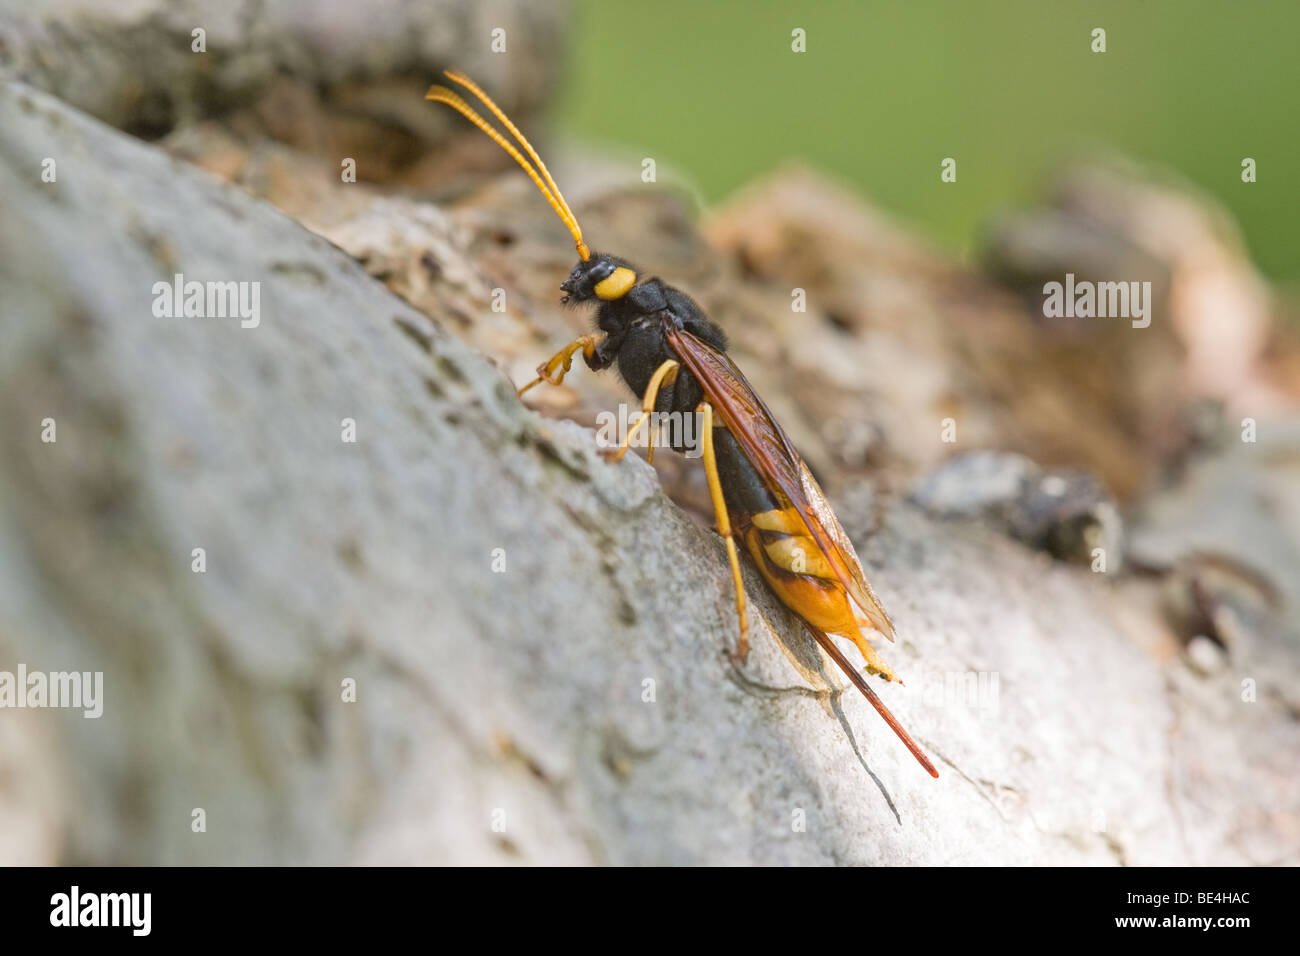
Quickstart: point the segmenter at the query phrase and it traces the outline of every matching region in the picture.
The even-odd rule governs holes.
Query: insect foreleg
[[[733,575],[740,632],[734,657],[742,664],[746,661],[748,653],[748,620],[746,599],[737,550],[718,471],[713,442],[713,408],[708,402],[702,402],[697,409],[701,416],[703,461],[717,520],[719,533],[724,539]]]
[[[567,345],[547,361],[538,366],[538,377],[518,390],[517,395],[521,396],[531,388],[543,382],[553,385],[560,385],[571,367],[574,355],[579,351],[583,353],[589,364],[596,358],[598,349],[606,336],[599,334],[588,334],[580,337]]]

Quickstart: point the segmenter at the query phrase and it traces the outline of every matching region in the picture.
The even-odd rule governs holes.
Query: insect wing
[[[893,641],[894,629],[866,578],[850,538],[844,532],[825,495],[782,428],[730,358],[684,330],[668,325],[666,333],[670,346],[697,380],[721,419],[763,477],[787,498],[807,525],[839,581],[877,630]]]

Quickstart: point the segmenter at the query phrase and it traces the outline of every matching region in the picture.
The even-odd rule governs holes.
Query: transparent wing
[[[892,641],[895,631],[867,579],[853,545],[837,519],[825,495],[781,427],[731,359],[685,330],[670,326],[665,330],[670,346],[697,380],[720,418],[767,483],[786,497],[804,521],[839,581],[875,629]]]

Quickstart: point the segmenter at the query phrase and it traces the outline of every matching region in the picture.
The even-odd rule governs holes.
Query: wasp
[[[457,71],[446,71],[447,78],[475,96],[515,139],[513,143],[450,87],[435,83],[425,97],[452,107],[492,139],[522,167],[573,236],[580,260],[560,286],[564,303],[595,305],[597,331],[579,337],[537,367],[537,378],[518,390],[520,396],[538,384],[561,385],[578,353],[593,372],[614,366],[641,401],[641,410],[611,458],[621,460],[638,430],[656,413],[697,414],[702,457],[719,534],[724,541],[734,584],[740,635],[733,655],[742,666],[748,653],[748,616],[739,556],[741,546],[777,598],[801,620],[810,634],[872,705],[928,773],[937,778],[938,771],[831,638],[834,634],[851,640],[863,655],[868,673],[902,683],[862,634],[865,628],[894,641],[895,630],[868,581],[852,543],[843,530],[820,486],[778,422],[728,355],[726,337],[689,296],[655,277],[646,277],[626,259],[590,250],[575,216],[541,158],[511,120],[476,83]],[[651,431],[648,455],[653,457],[654,437]]]

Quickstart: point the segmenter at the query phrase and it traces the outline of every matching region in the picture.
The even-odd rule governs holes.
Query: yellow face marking
[[[637,278],[635,271],[625,267],[617,267],[613,273],[595,285],[594,290],[597,296],[603,300],[612,300],[620,298],[624,295],[635,285]]]

